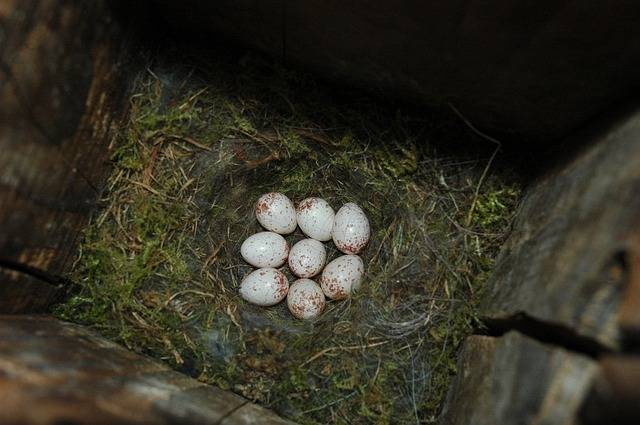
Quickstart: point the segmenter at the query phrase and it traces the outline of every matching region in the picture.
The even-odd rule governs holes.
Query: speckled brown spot
[[[303,319],[304,317],[305,310],[304,309],[301,305],[297,304],[293,304],[289,306],[291,312],[294,316],[295,317],[299,319]]]
[[[287,295],[289,288],[287,280],[285,276],[281,273],[280,273],[276,276],[277,284],[277,293],[279,298],[282,299]]]
[[[261,215],[266,213],[269,211],[270,207],[269,203],[265,200],[264,201],[258,202],[258,204],[256,206],[256,213],[257,215]]]
[[[366,246],[367,242],[365,241],[359,241],[361,242],[356,242],[348,244],[340,244],[339,249],[343,252],[350,254],[357,254],[362,251],[362,249]]]
[[[303,201],[296,207],[297,212],[301,213],[304,211],[311,209],[316,202],[316,200],[314,199],[307,199]]]

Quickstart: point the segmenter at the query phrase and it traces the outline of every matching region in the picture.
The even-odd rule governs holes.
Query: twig
[[[211,151],[211,148],[189,137],[176,135],[166,135],[167,138],[172,139],[180,140],[206,151]]]
[[[350,393],[338,399],[321,406],[301,412],[301,414],[305,414],[316,411],[325,409],[326,408],[336,404],[357,394],[357,390],[355,390]]]
[[[322,135],[314,133],[313,131],[310,131],[302,129],[294,130],[295,134],[301,137],[307,138],[313,141],[323,144],[331,146],[337,146],[336,144],[329,141]]]
[[[246,168],[250,170],[256,168],[261,165],[265,164],[274,160],[277,160],[281,158],[277,152],[272,152],[271,154],[263,158],[257,160],[253,160],[245,161]]]
[[[204,263],[202,267],[201,272],[206,268],[209,266],[216,260],[217,256],[224,244],[224,240],[218,244],[218,245],[207,258]]]
[[[158,154],[158,146],[153,146],[147,167],[143,171],[143,183],[148,186],[150,183],[151,177],[153,173],[157,158]]]
[[[394,277],[402,271],[411,266],[416,260],[415,258],[408,263],[398,269],[393,273],[392,273],[390,277]]]
[[[484,170],[476,187],[473,200],[466,219],[465,225],[469,226],[471,221],[472,215],[474,211],[481,186],[483,183],[495,157],[503,144],[496,139],[479,130],[467,119],[460,113],[456,107],[449,103],[450,107],[467,126],[475,133],[479,136],[497,145],[496,148],[492,154]]]
[[[181,105],[177,108],[181,111],[190,106],[191,106],[190,103],[207,90],[207,87],[204,87],[197,92],[191,96]]]
[[[373,256],[369,262],[369,264],[374,264],[374,262],[378,257],[384,244],[389,236],[391,232],[391,231],[396,224],[396,219],[395,217],[393,221],[391,224],[387,229],[374,256]]]
[[[185,290],[174,293],[165,303],[165,306],[169,304],[172,300],[181,295],[188,294],[194,294],[199,295],[204,297],[217,298],[217,297],[212,294],[206,293],[201,291],[193,290]]]
[[[332,351],[339,350],[345,350],[345,351],[362,349],[371,348],[382,345],[387,344],[389,340],[379,342],[365,345],[354,346],[340,347],[341,346],[331,347],[327,348],[318,352],[312,356],[300,365],[301,367],[313,361],[327,353]]]

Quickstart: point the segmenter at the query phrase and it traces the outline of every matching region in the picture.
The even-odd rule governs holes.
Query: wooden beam
[[[633,107],[587,132],[575,135],[584,147],[578,154],[559,162],[527,189],[511,234],[502,251],[481,303],[481,312],[493,337],[471,337],[466,340],[458,366],[458,374],[450,391],[441,418],[442,425],[485,424],[628,424],[637,423],[640,403],[640,358],[636,355],[640,342],[640,317],[638,313],[640,287],[640,108]]]
[[[75,257],[78,238],[99,195],[108,171],[108,147],[122,118],[126,105],[125,44],[121,29],[113,22],[110,10],[104,1],[70,2],[55,0],[0,0],[0,148],[0,278],[0,312],[43,311],[60,293],[59,289],[10,266],[15,263],[40,270],[54,277],[64,274]],[[32,293],[31,297],[19,295]]]
[[[631,0],[599,1],[551,1],[467,0],[446,2],[369,0],[350,1],[330,0],[219,0],[214,2],[155,0],[165,12],[165,18],[181,29],[176,34],[194,33],[199,39],[227,37],[266,52],[290,64],[301,65],[329,79],[367,87],[394,96],[443,107],[453,104],[473,123],[506,142],[521,145],[527,141],[532,149],[553,145],[618,101],[640,91],[640,32],[636,30],[640,17],[640,3]]]
[[[172,370],[158,362],[131,352],[79,326],[40,316],[0,316],[0,423],[39,424],[67,423],[82,424],[214,424],[236,425],[254,423],[277,425],[291,424],[268,410],[249,402],[236,394],[206,385]]]
[[[638,267],[636,257],[640,249],[640,136],[640,109],[634,108],[586,135],[580,134],[585,147],[579,154],[556,166],[529,188],[520,207],[512,233],[503,247],[481,305],[481,314],[487,318],[508,322],[521,313],[550,326],[560,326],[582,337],[590,338],[612,350],[621,348],[621,307],[629,303],[624,316],[627,328],[640,318],[634,309],[640,296],[640,288],[630,272]]]
[[[545,345],[525,337],[518,333],[512,332],[500,338],[472,336],[465,341],[458,363],[458,372],[452,384],[441,415],[440,425],[510,425],[533,424],[561,425],[571,423],[579,410],[584,396],[588,392],[597,370],[597,363],[590,358],[556,347]]]
[[[628,425],[637,424],[640,410],[640,356],[635,355],[615,355],[604,357],[599,364],[599,370],[593,385],[583,404],[579,415],[581,424],[586,425],[615,424],[620,425]]]

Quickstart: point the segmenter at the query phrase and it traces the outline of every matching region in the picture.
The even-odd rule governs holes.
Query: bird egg
[[[263,195],[259,198],[255,208],[257,220],[266,230],[281,234],[288,234],[293,232],[297,226],[297,220],[295,208],[291,200],[283,194],[275,192],[271,192]]]
[[[293,274],[299,277],[308,278],[316,275],[322,271],[326,261],[326,251],[324,245],[320,242],[314,239],[304,239],[293,245],[290,251],[288,259],[288,264],[290,269]]]
[[[261,306],[271,306],[276,304],[283,300],[287,295],[289,288],[288,280],[283,273],[273,268],[262,268],[252,272],[244,278],[240,286],[239,291],[242,298],[248,302],[254,304]]]
[[[318,284],[312,280],[305,278],[294,281],[290,288],[287,297],[287,304],[290,311],[297,319],[309,319],[314,318],[320,315],[324,309],[326,304],[324,295],[322,290]]]
[[[331,233],[333,226],[335,214],[333,209],[328,202],[320,198],[313,197],[302,200],[298,205],[296,209],[297,217],[297,222],[302,232],[310,238],[322,241],[329,241],[332,237]]]
[[[356,255],[344,255],[335,259],[328,264],[323,271],[320,280],[320,284],[323,291],[326,296],[331,299],[343,299],[347,298],[360,287],[364,271],[364,265],[362,259]]]
[[[335,216],[332,232],[333,241],[338,249],[345,254],[359,254],[369,241],[370,233],[370,224],[365,214],[361,208],[354,203],[348,203],[339,209]]]
[[[246,262],[253,266],[260,268],[269,267],[280,267],[286,262],[289,251],[289,247],[285,239],[279,234],[272,232],[259,232],[249,237],[242,243],[240,251],[242,256]]]

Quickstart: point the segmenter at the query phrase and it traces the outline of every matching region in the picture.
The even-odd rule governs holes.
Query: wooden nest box
[[[137,46],[140,38],[153,38],[153,25],[159,22],[205,39],[219,35],[341,84],[356,85],[418,105],[457,108],[480,131],[500,139],[505,146],[528,157],[533,174],[508,241],[503,248],[478,312],[489,330],[467,338],[462,347],[456,374],[438,420],[441,425],[572,424],[637,424],[640,410],[640,110],[637,103],[640,86],[640,4],[632,1],[594,2],[513,2],[502,0],[449,2],[222,0],[213,2],[158,0],[129,5],[125,2],[39,0],[0,0],[0,343],[0,424],[112,423],[207,423],[211,424],[288,423],[283,418],[232,393],[208,386],[101,338],[83,327],[61,322],[46,315],[69,291],[65,277],[77,255],[78,241],[109,175],[110,145],[126,116],[131,79],[140,65]]]

